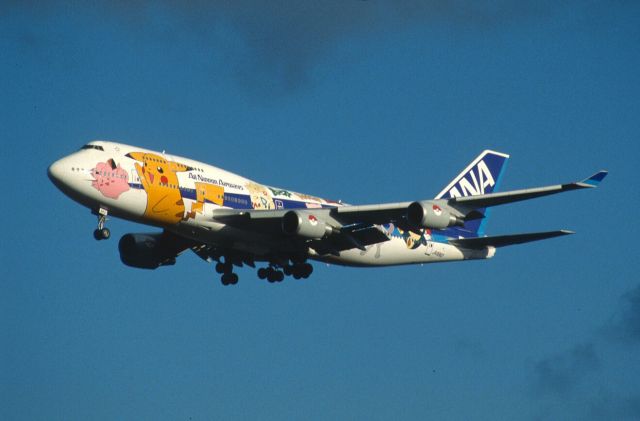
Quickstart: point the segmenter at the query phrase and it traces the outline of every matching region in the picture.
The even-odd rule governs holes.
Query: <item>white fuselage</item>
[[[200,242],[253,254],[259,259],[284,240],[267,235],[228,226],[214,220],[214,210],[224,208],[264,210],[331,207],[342,206],[341,203],[260,184],[243,177],[195,160],[112,142],[93,141],[80,150],[55,162],[49,169],[49,176],[62,191],[76,201],[93,210],[104,209],[110,215],[145,224],[157,226],[184,237]],[[343,251],[336,255],[319,255],[311,249],[308,258],[349,266],[373,266],[441,262],[456,260],[491,258],[496,250],[492,247],[480,250],[467,250],[448,244],[445,237],[438,235],[437,231],[426,231],[421,235],[402,231],[392,225],[383,227],[391,235],[391,240],[366,247],[365,251],[354,249]]]

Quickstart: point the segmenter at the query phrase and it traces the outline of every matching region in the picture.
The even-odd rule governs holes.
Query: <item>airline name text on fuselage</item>
[[[243,186],[236,184],[227,182],[221,179],[216,180],[208,177],[197,174],[189,173],[189,178],[198,181],[207,183],[221,186],[239,190],[244,190]]]

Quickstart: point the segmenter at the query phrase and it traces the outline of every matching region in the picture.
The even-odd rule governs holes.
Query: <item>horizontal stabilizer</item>
[[[476,249],[484,248],[488,246],[501,247],[547,239],[567,235],[573,234],[574,232],[566,230],[557,230],[559,231],[539,232],[535,233],[517,234],[497,236],[456,239],[449,240],[449,243],[458,247]]]

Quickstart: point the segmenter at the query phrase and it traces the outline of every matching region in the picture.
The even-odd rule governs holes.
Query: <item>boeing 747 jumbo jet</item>
[[[105,224],[108,215],[158,227],[158,232],[125,234],[119,241],[120,258],[124,264],[138,268],[152,269],[175,264],[177,256],[189,248],[207,262],[217,262],[215,267],[224,285],[236,284],[239,278],[233,269],[247,265],[253,268],[260,262],[264,262],[257,272],[259,278],[278,283],[288,274],[297,279],[309,277],[313,269],[308,259],[348,266],[378,266],[493,258],[496,248],[572,234],[566,230],[494,236],[484,236],[484,229],[490,207],[573,190],[596,187],[608,174],[605,170],[579,182],[504,192],[497,192],[509,155],[486,149],[433,199],[355,206],[261,184],[201,162],[113,142],[91,141],[78,151],[55,162],[48,168],[48,176],[63,193],[93,211],[98,221],[94,236],[97,240],[108,239],[111,233]]]

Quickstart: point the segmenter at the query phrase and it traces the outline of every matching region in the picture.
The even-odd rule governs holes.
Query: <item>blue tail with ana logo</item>
[[[476,158],[455,178],[434,198],[437,199],[446,199],[456,197],[477,195],[497,192],[504,173],[509,155],[502,153],[489,150],[485,150]],[[479,217],[465,222],[464,226],[447,228],[442,234],[452,237],[476,237],[484,235],[484,227],[488,218],[488,214],[489,210],[485,208],[476,209]]]

